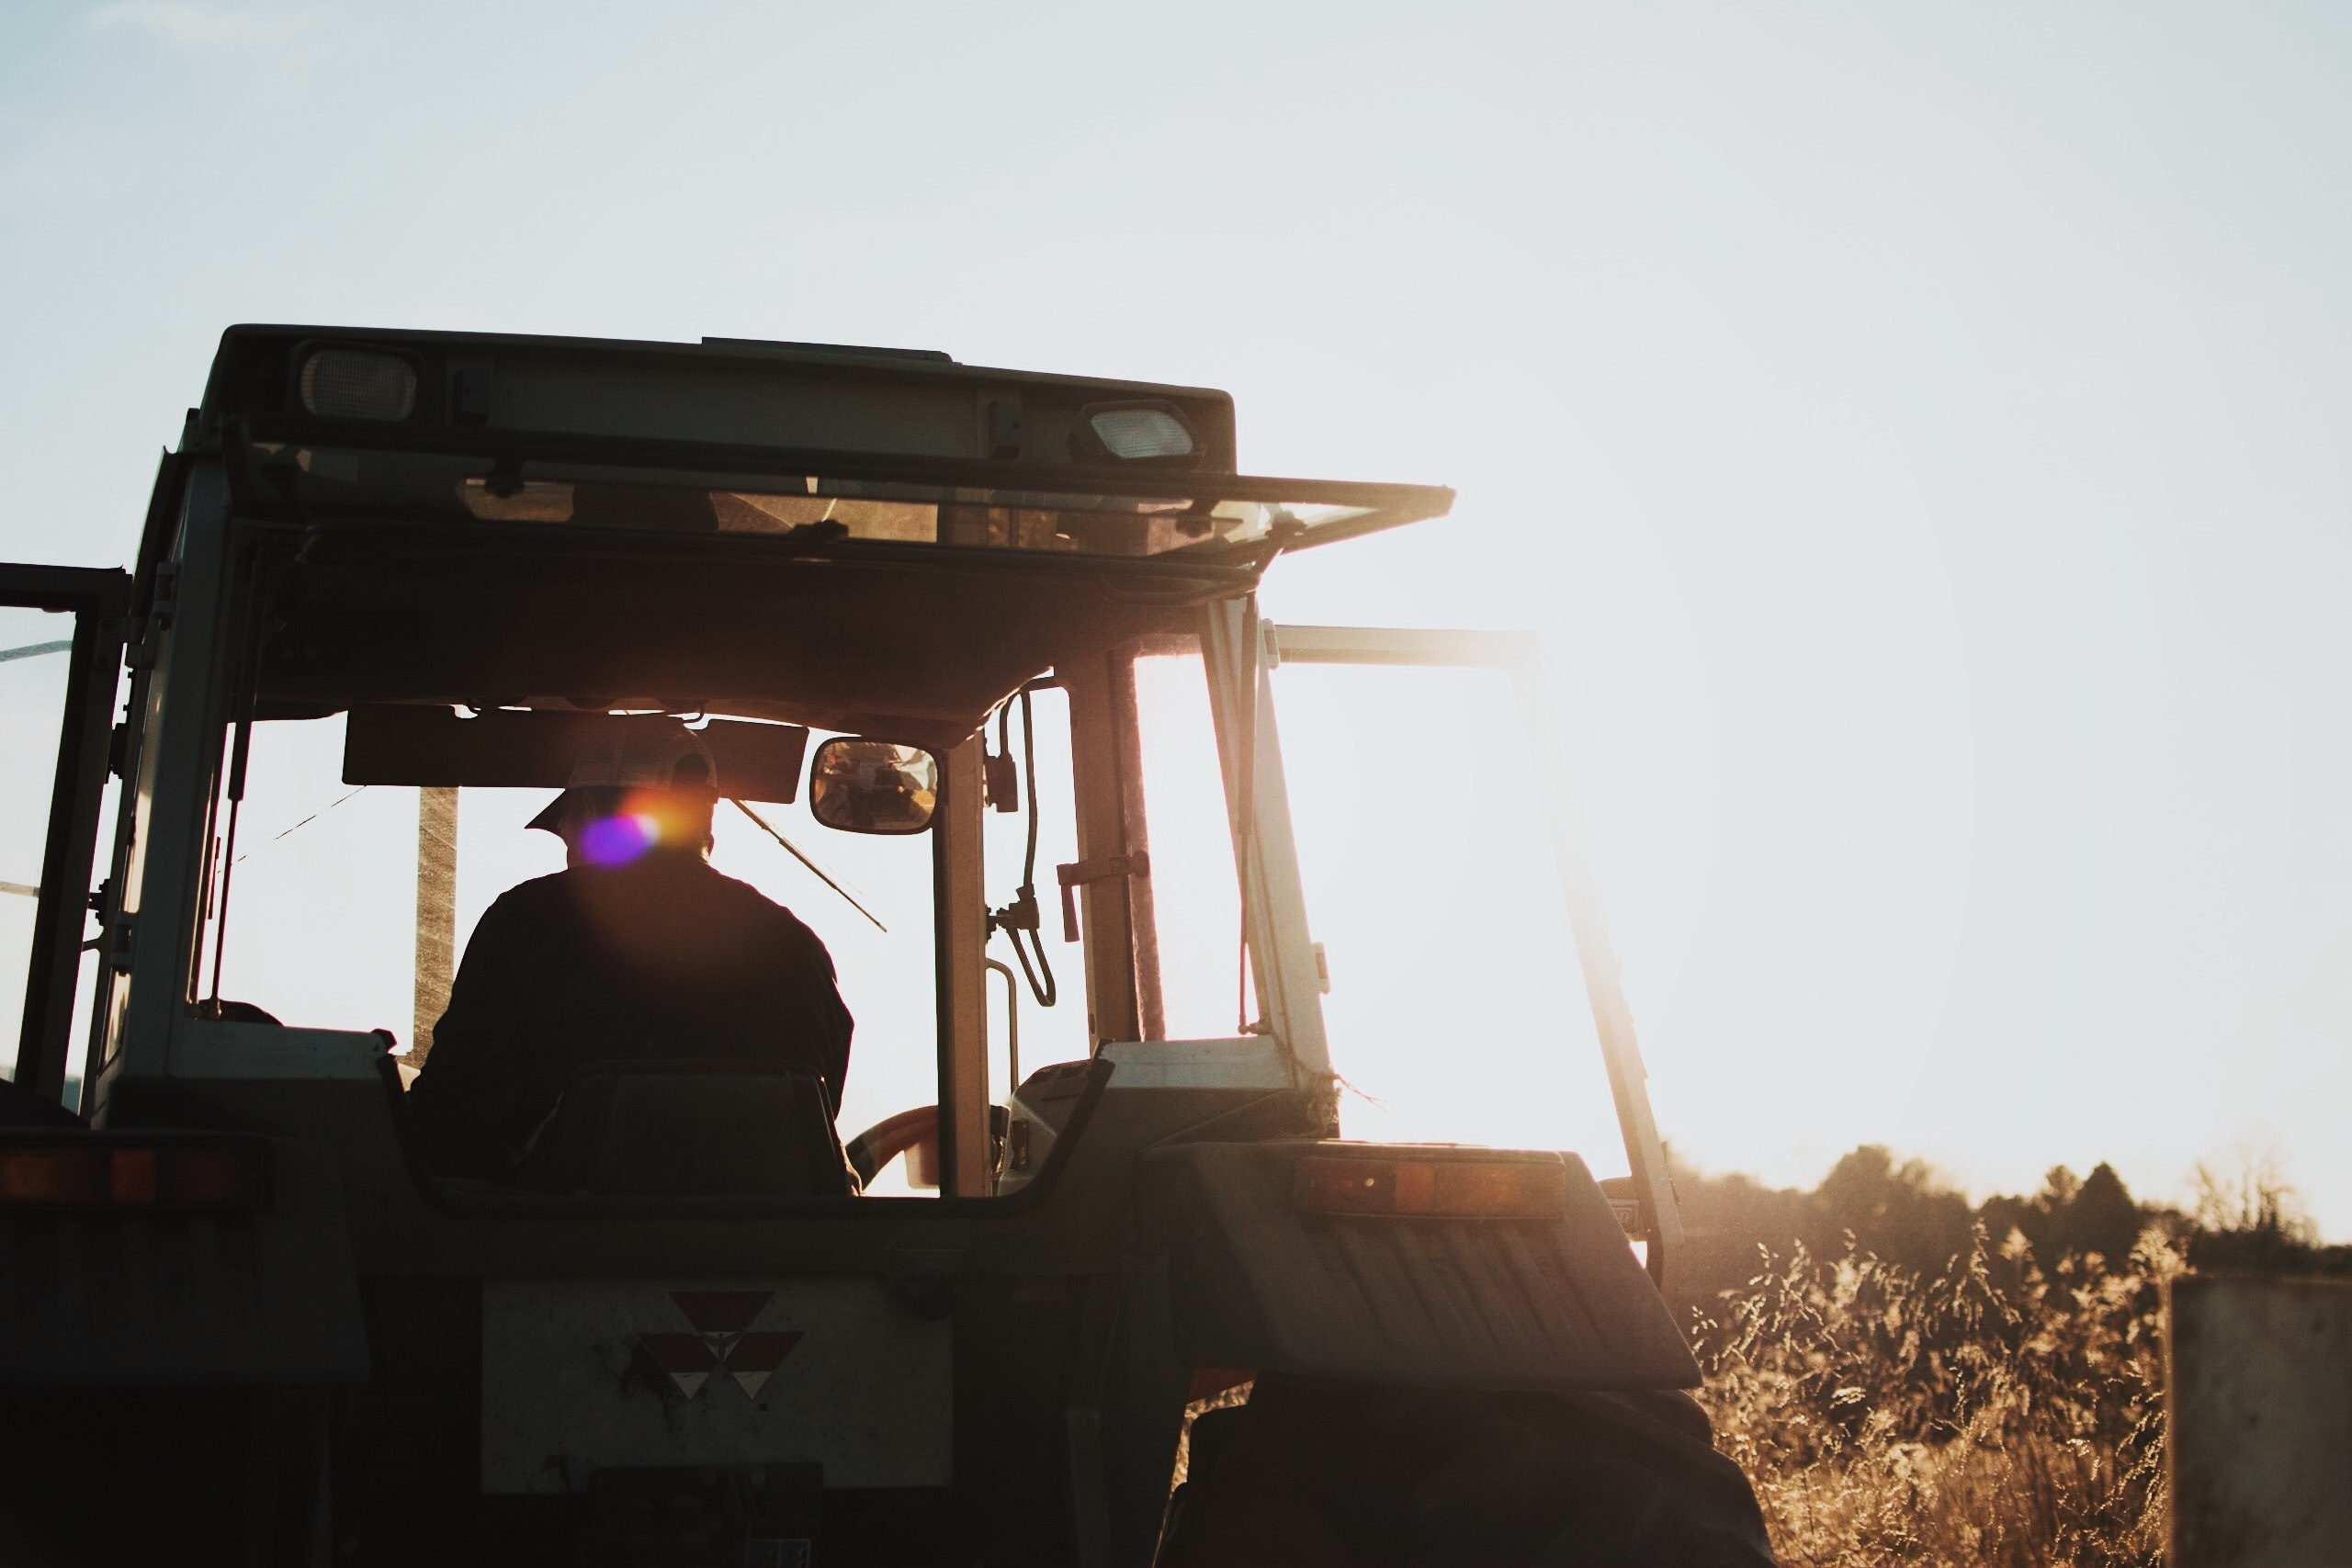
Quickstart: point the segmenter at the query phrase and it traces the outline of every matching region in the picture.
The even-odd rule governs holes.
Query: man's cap
[[[530,829],[557,831],[566,800],[573,790],[589,788],[717,791],[716,764],[701,736],[673,717],[649,716],[606,721],[598,736],[576,759],[565,789],[526,826]]]

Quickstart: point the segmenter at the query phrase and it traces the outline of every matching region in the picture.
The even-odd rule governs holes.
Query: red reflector
[[[109,1198],[116,1204],[153,1204],[158,1197],[158,1157],[156,1149],[141,1147],[117,1147],[110,1151],[109,1174]]]
[[[265,1150],[261,1145],[61,1144],[0,1146],[0,1207],[96,1209],[118,1208],[249,1208],[261,1206],[265,1197]]]
[[[1298,1162],[1295,1191],[1299,1206],[1310,1212],[1334,1214],[1421,1215],[1442,1217],[1539,1218],[1566,1211],[1565,1170],[1557,1161],[1387,1158],[1307,1156]]]
[[[160,1151],[159,1200],[165,1204],[190,1207],[258,1207],[264,1199],[263,1149],[256,1145],[166,1147]]]

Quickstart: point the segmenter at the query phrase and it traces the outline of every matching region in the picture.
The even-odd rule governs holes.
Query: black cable
[[[1017,694],[1022,710],[1027,816],[1023,878],[1013,901],[988,915],[989,930],[1007,932],[1025,980],[1040,1008],[1056,1006],[1057,987],[1042,940],[1035,882],[1039,830],[1040,811],[1035,755],[1034,716],[1030,689],[1025,686]],[[998,756],[1009,756],[1012,698],[999,708]]]

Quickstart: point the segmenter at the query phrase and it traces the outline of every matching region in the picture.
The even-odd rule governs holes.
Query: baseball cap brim
[[[526,825],[526,829],[537,829],[555,833],[560,832],[560,824],[567,802],[571,792],[568,789],[560,793],[537,815]]]

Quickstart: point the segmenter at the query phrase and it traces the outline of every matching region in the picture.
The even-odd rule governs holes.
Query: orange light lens
[[[28,1206],[101,1206],[108,1201],[107,1150],[96,1147],[0,1147],[0,1203]]]
[[[260,1206],[265,1197],[265,1151],[260,1145],[68,1145],[0,1146],[0,1208],[248,1208]]]
[[[1539,1218],[1560,1214],[1566,1205],[1564,1169],[1556,1161],[1389,1158],[1314,1156],[1299,1160],[1295,1190],[1297,1204],[1312,1213],[1495,1218]]]

